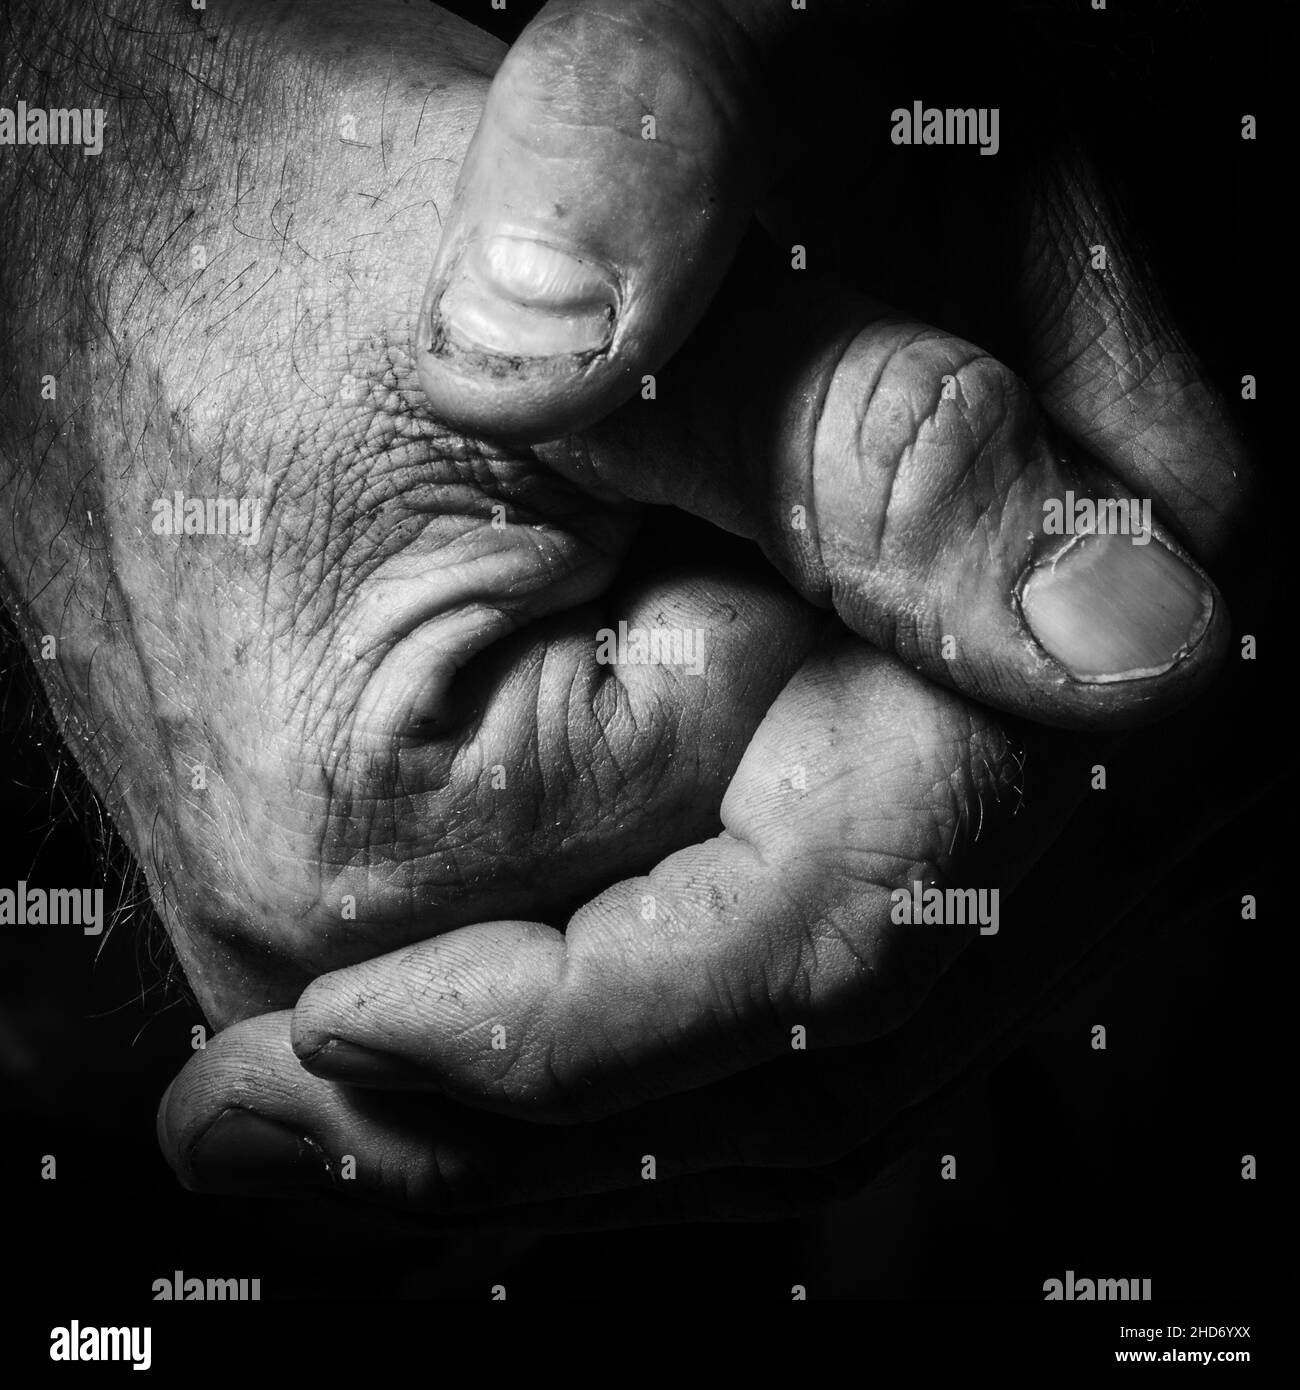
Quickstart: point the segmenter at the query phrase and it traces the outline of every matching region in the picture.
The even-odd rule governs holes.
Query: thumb
[[[551,0],[520,37],[498,72],[464,165],[428,285],[421,314],[419,365],[422,384],[437,414],[464,430],[540,441],[580,429],[606,414],[669,357],[699,319],[728,266],[753,207],[776,171],[778,141],[763,92],[766,55],[802,27],[812,35],[808,12],[754,0],[624,0],[609,10],[589,0]]]

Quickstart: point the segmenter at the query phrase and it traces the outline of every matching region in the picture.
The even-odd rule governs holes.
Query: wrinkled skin
[[[114,336],[56,362],[61,393],[27,446],[45,534],[22,538],[22,556],[65,550],[71,562],[28,607],[35,629],[60,635],[59,709],[72,730],[97,730],[89,752],[209,1017],[218,1025],[292,1001],[319,972],[465,922],[547,908],[538,866],[553,901],[583,893],[709,827],[746,739],[809,643],[815,624],[777,584],[720,586],[687,579],[623,600],[618,616],[653,615],[710,630],[720,657],[717,676],[610,680],[594,662],[591,635],[609,616],[584,607],[608,589],[635,527],[635,508],[592,499],[537,467],[528,456],[471,442],[424,418],[407,348],[393,327],[413,322],[424,270],[410,248],[430,244],[481,100],[490,47],[454,27],[464,53],[432,25],[445,82],[412,61],[407,75],[382,71],[341,98],[370,121],[385,99],[392,167],[371,194],[376,149],[345,144],[315,116],[320,97],[303,74],[293,91],[302,113],[230,167],[215,162],[212,141],[252,137],[279,70],[244,92],[240,125],[198,145],[174,185],[203,195],[171,244],[168,291],[140,265],[177,225],[177,209],[164,205],[151,227],[105,229],[94,246],[92,282]],[[204,536],[193,546],[151,534],[151,501],[173,493],[264,499],[261,544]],[[457,693],[473,713],[437,738],[452,673],[489,647],[497,648]],[[772,624],[795,644],[775,669],[743,652]],[[79,478],[73,522],[51,509],[88,451],[102,461],[96,479]],[[703,724],[707,685],[731,717]],[[509,796],[492,795],[491,768],[508,768]],[[690,751],[672,780],[662,766],[678,746]],[[205,245],[207,269],[189,272],[190,246]],[[489,525],[494,501],[510,510],[505,531]],[[340,918],[345,894],[358,901],[355,924]],[[191,787],[194,764],[208,768],[206,789]],[[671,701],[681,713],[657,718],[656,701]],[[550,771],[580,765],[577,782]]]
[[[1043,184],[1024,289],[1034,382],[1055,425],[1088,435],[1089,454],[1063,458],[1026,385],[976,348],[859,300],[773,286],[770,300],[794,327],[770,352],[740,315],[709,326],[674,370],[697,397],[650,416],[637,402],[581,437],[531,448],[459,434],[431,414],[417,374],[417,331],[433,249],[498,56],[497,46],[431,8],[401,11],[402,43],[388,43],[374,14],[231,5],[217,22],[159,21],[179,63],[237,100],[215,103],[178,78],[168,116],[144,100],[116,104],[118,136],[89,176],[100,213],[68,188],[28,195],[4,277],[13,351],[4,409],[5,487],[17,518],[2,540],[9,597],[32,646],[56,633],[58,660],[40,665],[64,733],[132,848],[204,1012],[223,1033],[172,1088],[159,1131],[184,1180],[203,1187],[194,1145],[232,1107],[285,1123],[324,1162],[295,1181],[329,1183],[338,1153],[358,1155],[361,1196],[443,1210],[548,1200],[632,1187],[647,1134],[689,1134],[661,1175],[709,1174],[667,1203],[681,1215],[745,1204],[733,1171],[829,1164],[852,1152],[891,1112],[928,1094],[995,1030],[1000,1000],[981,1013],[968,1000],[902,1060],[907,1023],[973,933],[901,931],[889,921],[889,889],[919,877],[1012,887],[1086,790],[1087,749],[976,704],[938,680],[1019,712],[1077,726],[1128,723],[1187,699],[1215,670],[1228,633],[1222,597],[1191,652],[1141,691],[1080,690],[1012,623],[1014,579],[1045,552],[1040,499],[1077,483],[1153,497],[1170,548],[1212,561],[1244,505],[1244,463],[1218,405],[1141,287],[1079,279],[1062,205],[1092,196],[1066,165]],[[643,502],[672,502],[763,545],[770,574],[700,563],[622,578]],[[151,503],[174,492],[263,499],[259,542],[152,534]],[[598,665],[592,637],[617,621],[705,630],[706,670]],[[335,1036],[403,1060],[409,1084],[461,1103],[367,1093],[302,1069]],[[818,543],[811,557],[780,524],[808,468]],[[809,382],[824,388],[821,454],[779,405],[808,398]],[[741,446],[733,424],[757,375],[771,409]],[[962,381],[962,402],[925,413],[944,370]],[[588,1123],[509,1139],[500,1127],[523,1119]],[[944,666],[937,638],[955,628],[973,659]],[[813,1051],[794,1080],[789,1038],[806,1026]],[[57,213],[75,232],[65,243],[38,233]],[[118,36],[120,73],[138,70],[132,39]],[[590,897],[564,935],[543,924]],[[1060,966],[1037,955],[1022,988]],[[57,400],[40,402],[44,373],[58,377]],[[754,1211],[784,1202],[762,1187]]]

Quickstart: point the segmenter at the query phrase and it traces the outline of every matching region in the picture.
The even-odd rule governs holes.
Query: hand
[[[1074,679],[1019,623],[1014,588],[1027,569],[1062,604],[1042,509],[1066,484],[1108,487],[1099,471],[1055,458],[1027,393],[1010,372],[942,333],[920,338],[847,299],[834,322],[765,355],[726,347],[744,321],[724,314],[696,347],[716,364],[710,409],[673,401],[642,446],[628,445],[628,418],[544,453],[467,439],[427,416],[410,337],[439,214],[480,100],[489,56],[473,35],[434,13],[391,11],[404,51],[371,63],[376,19],[339,7],[263,12],[228,5],[216,34],[167,30],[183,75],[224,57],[240,95],[180,141],[181,163],[162,179],[155,106],[122,104],[119,142],[94,170],[101,210],[82,264],[75,235],[55,251],[90,301],[7,297],[25,312],[11,403],[40,398],[32,378],[60,323],[103,345],[61,367],[59,405],[34,427],[16,404],[7,416],[13,484],[35,496],[33,534],[9,537],[6,563],[30,637],[59,633],[53,695],[66,732],[134,847],[195,989],[213,1022],[232,1026],[170,1094],[163,1141],[192,1181],[195,1143],[228,1108],[290,1123],[292,1154],[358,1154],[367,1192],[444,1203],[430,1116],[462,1128],[472,1157],[505,1121],[408,1098],[388,1112],[371,1095],[305,1076],[290,1052],[290,1007],[310,978],[375,956],[380,1039],[356,1027],[347,974],[328,975],[300,1001],[297,1044],[324,1071],[331,1035],[406,1053],[419,1081],[473,1106],[546,1119],[601,1116],[758,1067],[806,1027],[811,1048],[886,1034],[910,1014],[966,937],[889,929],[891,887],[947,873],[1007,885],[1058,827],[1082,776],[1059,765],[1063,797],[1038,801],[1032,834],[996,835],[1021,783],[1024,736],[832,628],[773,576],[695,572],[612,589],[644,489],[748,533],[743,451],[717,454],[695,499],[673,471],[729,426],[727,379],[744,360],[773,381],[772,403],[824,400],[815,448],[790,413],[768,437],[758,496],[785,526],[792,478],[809,465],[818,486],[805,508],[821,553],[801,570],[792,526],[758,535],[808,599],[832,598],[844,620],[931,668],[955,634],[948,680],[1047,718],[1122,723],[1178,702],[1212,674],[1226,631],[1222,604],[1193,569],[1162,559],[1185,629],[1153,621],[1132,565],[1181,548],[1093,546],[1118,577],[1101,581],[1115,618],[1091,644],[1113,662],[1145,637],[1162,644],[1158,674],[1123,682]],[[1142,485],[1147,461],[1169,526],[1212,543],[1240,502],[1233,445],[1194,374],[1128,392],[1117,369],[1098,378],[1114,415],[1098,437]],[[584,1168],[560,1148],[561,1182],[526,1152],[551,1132],[512,1126],[524,1179],[479,1162],[456,1164],[464,1204],[514,1202],[628,1182],[624,1141]],[[703,677],[671,667],[601,667],[594,634],[619,620],[705,633]],[[175,492],[263,501],[258,538],[156,536],[148,523]],[[725,833],[597,901],[568,932],[498,918],[547,913],[714,831],[720,802]],[[680,1159],[678,1172],[712,1168],[741,1141],[767,1083],[755,1071],[748,1101],[710,1111],[725,1127]],[[915,438],[899,438],[893,406],[935,401],[938,363],[964,387]],[[957,513],[992,520],[978,552],[937,524],[932,503],[952,493]],[[113,215],[141,176],[162,188],[152,228]],[[1161,322],[1133,313],[1124,349],[1171,362]],[[1185,458],[1163,414],[1173,392],[1206,422]],[[394,1008],[413,978],[445,983],[444,1016]],[[92,415],[81,453],[68,448],[67,422],[108,389],[115,415]],[[75,225],[76,202],[13,228],[29,248],[47,225]],[[384,135],[368,146],[320,119],[321,103]],[[305,94],[273,131],[257,117],[284,90]],[[857,1141],[830,1106],[820,1112],[837,1148]],[[888,517],[875,554],[861,512]],[[401,1163],[374,1165],[375,1144],[400,1145]],[[898,376],[872,392],[881,356]],[[1138,636],[1112,646],[1110,630],[1125,621]]]
[[[445,1212],[604,1193],[604,1199],[558,1209],[575,1222],[781,1210],[861,1178],[864,1144],[902,1107],[923,1101],[997,1036],[1091,939],[1089,932],[1016,944],[990,965],[990,942],[978,941],[923,1009],[919,1007],[964,939],[897,929],[889,914],[891,886],[935,872],[1007,886],[1053,832],[1086,783],[1091,756],[1069,742],[1036,740],[1026,787],[1024,736],[926,687],[851,642],[833,638],[804,663],[751,744],[723,804],[724,835],[602,895],[558,934],[539,925],[503,922],[454,933],[316,981],[293,1014],[249,1023],[186,1075],[164,1109],[164,1140],[191,1181],[224,1181],[188,1149],[233,1097],[308,1137],[285,1152],[324,1156],[313,1177],[325,1183],[344,1153],[356,1155],[361,1193]],[[964,663],[935,673],[1037,715],[1094,719],[1142,709],[1151,690],[1036,680],[1041,665],[1009,677],[1028,649],[1007,601],[1023,564],[1017,531],[1040,531],[1044,500],[1064,487],[1025,390],[983,358],[977,384],[1001,405],[991,439],[906,438],[908,462],[874,494],[869,464],[892,459],[889,406],[912,422],[903,400],[932,400],[941,364],[962,371],[964,345],[834,290],[779,290],[770,300],[699,335],[655,399],[542,453],[575,480],[650,502],[674,502],[756,538],[808,598],[832,598],[845,621],[896,650],[899,611],[954,610]],[[1084,222],[1129,265],[1087,166],[1072,160],[1048,169],[1032,191],[1021,308],[1035,344],[1029,363],[1062,425],[1088,428],[1092,449],[1137,492],[1155,496],[1172,527],[1214,554],[1243,499],[1239,451],[1146,284],[1123,273],[1070,286],[1081,250],[1061,230]],[[497,129],[578,131],[574,166],[587,194],[571,202],[591,222],[608,215],[648,262],[662,249],[640,208],[598,195],[611,186],[585,114],[510,99],[555,85],[518,71],[548,54],[525,38],[510,57],[518,86],[500,80],[474,147],[495,171]],[[522,375],[457,376],[445,409],[538,410],[594,390],[595,376],[553,371],[511,405]],[[518,1121],[587,1122],[558,1132],[301,1079],[289,1046],[320,1076],[381,1089],[420,1089]],[[981,456],[999,463],[997,528],[970,562],[953,514],[990,515]],[[966,658],[975,613],[1006,624],[990,655]],[[1062,611],[1058,637],[1091,649],[1104,629]],[[822,401],[815,446],[789,402]],[[815,537],[802,553],[786,509],[802,504]],[[641,1162],[648,1152],[675,1184],[647,1190]],[[898,374],[894,392],[863,393],[883,368]],[[422,381],[435,393],[447,363],[424,359]],[[1029,796],[1035,827],[1001,825]],[[472,154],[458,207],[476,206]],[[512,164],[508,189],[542,185]],[[666,218],[681,193],[655,185]],[[1078,491],[1109,491],[1100,468]],[[910,656],[939,660],[912,632]],[[813,1053],[790,1052],[800,1029]],[[755,399],[772,407],[742,419]]]

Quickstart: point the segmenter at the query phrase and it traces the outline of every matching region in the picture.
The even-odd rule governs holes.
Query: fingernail
[[[282,1125],[240,1108],[224,1111],[193,1146],[188,1163],[190,1186],[203,1190],[236,1191],[288,1189],[323,1186],[329,1181],[325,1157],[317,1145]]]
[[[423,1070],[401,1058],[370,1049],[339,1039],[330,1039],[314,1051],[299,1059],[302,1065],[314,1074],[336,1081],[393,1089],[428,1089],[428,1080]]]
[[[1079,537],[1031,571],[1021,593],[1021,609],[1037,642],[1080,681],[1098,682],[1130,680],[1157,675],[1169,669],[1198,643],[1209,623],[1214,605],[1213,593],[1190,567],[1152,536],[1147,544],[1137,545],[1129,535],[1107,533]]]
[[[499,235],[468,243],[438,306],[443,328],[467,346],[494,353],[539,358],[598,351],[607,345],[613,334],[619,300],[614,276],[593,260],[573,255],[538,240]]]

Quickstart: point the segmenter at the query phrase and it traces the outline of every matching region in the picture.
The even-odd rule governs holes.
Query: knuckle
[[[910,540],[918,523],[928,523],[938,505],[954,494],[991,451],[1020,447],[1037,422],[1037,413],[1027,389],[1008,367],[968,343],[946,337],[917,339],[894,347],[862,402],[856,438],[860,466],[877,483],[881,548],[895,533],[900,540]]]
[[[819,420],[814,447],[814,482],[822,561],[839,611],[847,607],[860,619],[849,623],[875,640],[899,608],[898,582],[919,588],[958,524],[969,527],[972,500],[982,513],[996,502],[1010,475],[1031,458],[1041,416],[1027,388],[1010,368],[968,342],[912,324],[870,325],[840,359]]]

